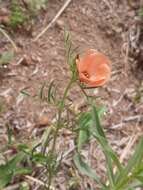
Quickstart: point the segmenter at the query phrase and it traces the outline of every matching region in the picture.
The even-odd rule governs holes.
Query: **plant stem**
[[[73,80],[71,80],[67,86],[66,88],[62,99],[61,102],[59,109],[58,114],[57,126],[55,131],[53,145],[52,144],[52,149],[51,150],[53,151],[55,149],[56,141],[58,134],[59,129],[61,125],[61,115],[64,108],[65,100],[69,90],[73,82]]]
[[[50,155],[51,153],[51,159],[53,156],[55,151],[56,143],[58,135],[59,130],[61,126],[61,118],[62,114],[65,104],[65,102],[68,92],[70,89],[74,81],[72,80],[74,79],[71,79],[67,86],[65,90],[61,101],[59,106],[58,115],[57,124],[53,139],[53,143],[52,146],[51,151]],[[52,180],[53,174],[52,176],[52,171],[49,171],[49,179],[48,186],[48,190],[50,190],[50,188]]]

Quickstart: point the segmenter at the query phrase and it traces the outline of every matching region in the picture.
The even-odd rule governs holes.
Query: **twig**
[[[126,90],[125,90],[118,99],[119,100],[114,100],[112,104],[113,107],[117,106],[122,100],[124,97],[126,93]]]
[[[62,156],[62,159],[64,159],[71,153],[75,150],[75,146],[73,145],[70,149],[61,156],[61,154],[57,159],[57,161],[60,161]]]
[[[50,28],[56,21],[64,11],[68,5],[69,5],[72,0],[66,0],[64,4],[55,16],[49,24],[35,37],[34,41],[36,41]]]
[[[113,125],[112,127],[111,125],[111,129],[115,129],[120,128],[126,123],[129,122],[134,121],[138,120],[136,121],[142,122],[143,120],[143,115],[137,115],[133,116],[130,116],[126,118],[124,118],[121,122],[121,123]]]
[[[19,65],[23,62],[24,58],[25,57],[21,57],[16,64],[17,65]]]
[[[120,156],[120,163],[123,163],[124,160],[130,152],[132,147],[135,143],[139,136],[139,134],[136,135],[131,137],[130,137],[129,141],[123,151],[121,155]],[[114,175],[116,173],[117,169],[117,167],[114,167],[113,172],[114,170]]]
[[[4,190],[14,190],[19,188],[21,183],[19,183],[17,184],[11,185],[3,189]]]
[[[122,128],[124,124],[122,121],[121,123],[113,125],[112,127],[111,125],[111,129],[115,129]]]
[[[26,175],[25,178],[40,185],[44,187],[48,187],[47,186],[45,183],[38,179],[28,175]]]
[[[128,122],[136,120],[140,120],[140,122],[143,118],[143,115],[136,115],[134,116],[130,116],[126,118],[122,121],[127,122]]]
[[[0,27],[0,32],[5,36],[12,45],[16,52],[18,51],[18,49],[15,43],[14,42],[6,32],[1,28]]]
[[[120,161],[122,164],[125,158],[126,158],[128,154],[131,150],[132,147],[135,143],[139,136],[139,134],[136,135],[131,137],[130,137],[129,141],[123,151],[120,157]]]

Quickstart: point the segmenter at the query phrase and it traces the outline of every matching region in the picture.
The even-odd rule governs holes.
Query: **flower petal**
[[[110,61],[106,56],[99,52],[95,50],[91,49],[87,51],[83,57],[82,57],[76,62],[78,71],[79,73],[79,78],[81,82],[83,82],[90,87],[95,87],[104,85],[109,79],[111,74],[111,66]]]

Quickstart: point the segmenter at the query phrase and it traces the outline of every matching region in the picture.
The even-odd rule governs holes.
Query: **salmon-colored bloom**
[[[93,49],[91,49],[87,51],[84,56],[76,60],[77,68],[79,75],[79,80],[85,84],[89,87],[98,87],[103,85],[109,80],[111,73],[111,63],[109,59],[103,54]]]

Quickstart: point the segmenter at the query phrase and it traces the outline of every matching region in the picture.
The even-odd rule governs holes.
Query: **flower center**
[[[85,77],[88,78],[89,78],[89,73],[88,75],[87,71],[84,71],[82,72]]]

